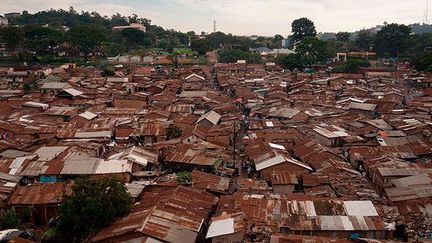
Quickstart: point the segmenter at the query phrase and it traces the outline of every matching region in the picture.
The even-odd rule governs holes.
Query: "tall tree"
[[[122,30],[121,33],[122,36],[126,45],[137,48],[138,46],[143,44],[143,41],[145,37],[146,37],[144,32],[140,30],[131,28],[127,28]]]
[[[370,51],[373,46],[374,41],[374,37],[371,32],[370,30],[362,29],[357,34],[357,36],[355,40],[355,43],[359,51]]]
[[[378,55],[388,57],[395,57],[399,56],[399,54],[403,53],[407,50],[409,38],[411,32],[411,28],[409,26],[396,24],[390,24],[383,27],[377,34],[375,40],[375,47]]]
[[[327,48],[326,42],[320,40],[314,37],[305,37],[298,43],[296,47],[296,51],[300,58],[302,58],[305,64],[307,65],[311,65],[316,63],[325,61],[329,56],[329,54]]]
[[[66,197],[60,208],[57,228],[57,232],[59,239],[67,242],[71,241],[80,242],[90,234],[112,222],[115,218],[123,216],[128,213],[132,205],[132,200],[123,183],[114,178],[106,178],[99,180],[81,179],[77,179],[72,189],[72,194]]]
[[[294,54],[290,54],[288,55],[281,55],[276,58],[276,63],[281,66],[292,71],[292,70],[297,69],[302,70],[304,67],[303,59],[298,55]]]
[[[349,39],[351,35],[349,32],[339,32],[336,34],[336,38],[338,41],[345,42],[349,41]]]
[[[64,32],[53,28],[38,26],[31,25],[24,28],[25,40],[24,42],[27,49],[35,51],[39,55],[52,54],[59,44],[60,45],[64,40]]]
[[[0,28],[0,39],[4,42],[6,49],[12,52],[17,50],[19,46],[23,43],[24,38],[24,34],[21,28],[17,27],[2,27],[4,28]]]
[[[70,43],[80,51],[84,52],[86,57],[91,52],[96,50],[106,38],[104,31],[100,28],[96,26],[92,25],[82,25],[70,29],[67,33],[67,37]]]
[[[301,41],[303,38],[308,37],[315,37],[317,33],[313,22],[307,18],[301,18],[294,20],[292,23],[292,39],[294,43]]]
[[[211,50],[210,44],[208,40],[206,39],[196,39],[191,42],[191,46],[192,50],[196,51],[199,53],[197,54],[203,55],[207,53],[207,52]]]

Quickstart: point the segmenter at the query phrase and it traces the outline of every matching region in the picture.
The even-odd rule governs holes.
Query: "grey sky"
[[[421,22],[426,4],[426,0],[413,0],[409,1],[403,0],[126,0],[31,0],[0,0],[0,8],[3,12],[7,12],[27,10],[31,13],[52,8],[56,9],[60,8],[67,9],[73,5],[77,10],[96,11],[105,15],[111,15],[117,12],[126,15],[135,13],[142,17],[150,18],[154,24],[158,24],[165,28],[171,28],[183,31],[193,30],[197,32],[202,31],[210,32],[213,28],[213,20],[217,20],[217,29],[224,32],[242,35],[249,35],[253,34],[268,35],[281,34],[285,36],[290,32],[290,25],[293,20],[299,17],[307,17],[313,20],[319,32],[355,31],[365,27],[372,27],[385,21],[391,23],[395,22],[407,24]]]

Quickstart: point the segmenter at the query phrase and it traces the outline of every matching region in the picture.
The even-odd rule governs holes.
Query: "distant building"
[[[114,32],[115,31],[118,30],[120,31],[126,29],[136,29],[141,31],[146,32],[146,27],[144,25],[137,23],[132,23],[128,26],[117,26],[113,27]]]
[[[6,17],[0,15],[0,26],[7,26],[8,25],[8,21]]]
[[[289,48],[291,44],[291,39],[289,38],[283,38],[281,42],[282,48]]]
[[[21,16],[21,14],[17,12],[13,12],[9,13],[5,13],[4,16],[6,19],[11,20],[9,19],[17,18]]]

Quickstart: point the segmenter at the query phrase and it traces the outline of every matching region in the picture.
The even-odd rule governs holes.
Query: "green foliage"
[[[206,38],[208,41],[211,48],[212,49],[216,49],[220,48],[224,45],[230,45],[234,46],[238,49],[247,50],[252,46],[252,42],[249,38],[245,37],[235,36],[218,31],[210,34]]]
[[[411,32],[410,26],[394,24],[390,24],[383,27],[377,34],[375,40],[375,48],[379,56],[390,57],[396,57],[400,55],[398,54],[404,53],[407,49],[409,41],[409,37]]]
[[[126,215],[132,207],[132,200],[123,183],[114,178],[106,178],[98,180],[92,180],[85,178],[78,178],[72,189],[72,195],[66,197],[59,211],[59,218],[57,228],[58,235],[64,240],[71,241],[81,241],[90,234],[107,225],[112,222],[115,218]]]
[[[411,55],[415,55],[419,54],[422,55],[426,48],[431,48],[432,46],[432,32],[427,34],[410,35],[408,42],[409,42],[408,47],[408,53]]]
[[[24,91],[28,92],[28,90],[29,92],[32,88],[31,84],[27,83],[26,82],[23,86]]]
[[[187,184],[191,182],[192,180],[192,176],[190,172],[184,171],[185,172],[180,172],[176,174],[176,179],[178,183],[183,184]]]
[[[292,23],[292,39],[294,43],[301,41],[303,38],[310,37],[315,37],[317,33],[313,22],[307,18],[301,18],[294,20]]]
[[[175,126],[171,126],[173,127],[169,127],[166,132],[167,138],[168,140],[177,138],[181,136],[182,135],[182,131],[179,127]]]
[[[100,28],[94,25],[81,25],[70,29],[67,33],[67,38],[73,46],[75,46],[78,50],[83,52],[87,54],[92,51],[96,50],[106,38],[104,31]]]
[[[198,40],[193,40],[191,43],[191,47],[194,51],[198,52],[199,55],[203,55],[207,53],[207,52],[211,50],[210,43],[208,39],[196,39]]]
[[[349,59],[341,66],[337,67],[333,69],[333,72],[340,73],[356,73],[358,72],[360,67],[369,67],[370,65],[370,64],[367,60],[361,59]]]
[[[12,228],[16,228],[20,226],[22,222],[21,218],[19,216],[14,209],[9,209],[11,210],[1,210],[0,213],[0,227],[3,228],[9,229]]]
[[[2,27],[4,28],[0,28],[0,40],[4,43],[6,48],[10,51],[16,51],[17,49],[22,43],[24,39],[24,34],[21,28],[15,27]]]
[[[360,30],[357,34],[357,36],[355,40],[355,43],[358,49],[358,51],[370,51],[370,50],[373,45],[374,41],[374,37],[371,32],[370,30],[362,29],[364,30]]]
[[[53,54],[59,45],[63,42],[64,38],[64,32],[57,29],[45,27],[34,25],[29,25],[24,27],[24,34],[25,38],[24,45],[27,49],[34,51],[38,55]]]
[[[430,69],[432,64],[432,53],[423,53],[419,55],[413,58],[412,57],[411,63],[413,66],[413,68],[419,71],[428,71],[428,73]]]
[[[110,76],[114,76],[115,73],[114,70],[113,70],[109,68],[104,68],[102,72],[101,71],[101,76],[104,77]]]
[[[298,56],[303,59],[305,65],[311,65],[316,63],[325,61],[329,56],[329,55],[326,42],[320,40],[314,37],[305,37],[298,43],[296,47],[296,51]]]
[[[337,41],[344,42],[345,42],[349,41],[351,34],[348,32],[338,32],[336,35],[336,37]]]
[[[238,60],[246,60],[248,64],[249,63],[261,63],[262,59],[260,55],[256,53],[253,53],[246,51],[238,49],[233,49],[235,50],[222,50],[218,51],[218,58],[219,62],[226,63],[234,63]]]
[[[302,70],[304,67],[305,66],[302,58],[299,56],[295,54],[291,54],[287,55],[281,55],[276,58],[276,63],[284,68],[291,70],[291,71],[295,69]]]
[[[57,237],[57,233],[55,228],[50,228],[48,229],[44,232],[43,237],[45,239],[52,239],[56,237]]]

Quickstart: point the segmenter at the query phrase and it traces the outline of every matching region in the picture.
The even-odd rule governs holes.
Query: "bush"
[[[174,139],[180,137],[182,135],[182,131],[179,127],[173,126],[168,128],[166,133],[168,141],[169,140]]]
[[[304,62],[303,62],[302,58],[295,54],[290,54],[288,55],[281,55],[276,58],[276,63],[284,68],[291,70],[297,69],[302,70],[305,66]]]
[[[101,71],[101,76],[105,77],[109,76],[113,76],[115,74],[114,70],[108,68],[104,68],[102,72]]]
[[[22,222],[22,221],[14,209],[10,209],[12,210],[4,210],[0,211],[0,227],[3,228],[16,228],[20,226]]]
[[[50,228],[48,229],[44,232],[43,237],[45,239],[52,239],[56,237],[57,236],[57,232],[56,232],[55,228]]]
[[[239,49],[236,49],[232,50],[222,50],[218,51],[218,58],[219,62],[226,63],[234,63],[238,60],[246,60],[248,64],[249,63],[261,63],[262,59],[260,55],[256,53],[253,53]]]
[[[191,182],[192,181],[192,177],[190,172],[189,172],[183,171],[185,172],[180,172],[176,174],[176,179],[178,183],[183,184],[187,184]]]
[[[358,72],[360,67],[369,67],[370,65],[370,64],[367,60],[361,59],[350,59],[346,61],[342,66],[336,67],[333,70],[333,72],[338,73],[356,73]]]
[[[115,178],[105,178],[98,180],[92,180],[85,178],[78,178],[73,186],[71,195],[66,197],[60,208],[58,224],[56,230],[62,241],[82,241],[90,234],[106,226],[117,218],[125,215],[129,212],[132,206],[132,200],[130,195],[127,191],[124,184]]]

